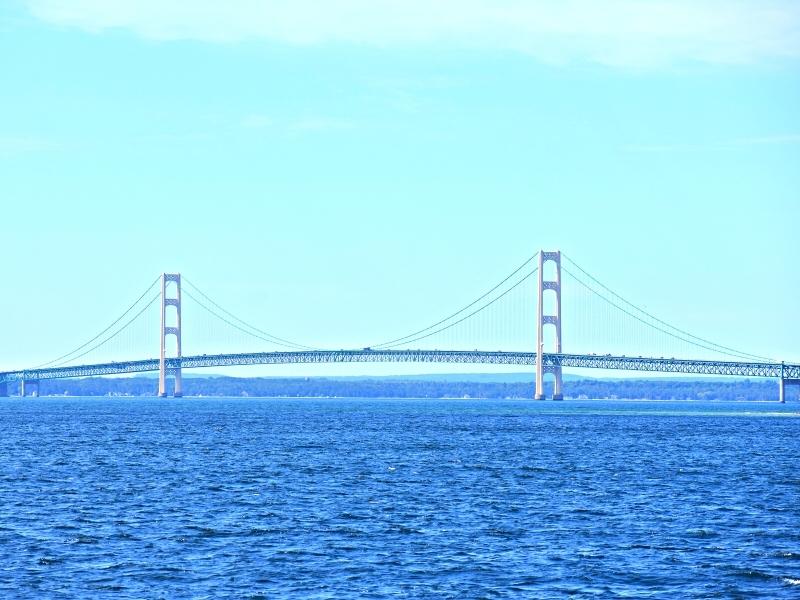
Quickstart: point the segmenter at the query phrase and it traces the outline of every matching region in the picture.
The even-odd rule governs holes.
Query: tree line
[[[218,377],[198,378],[192,377],[183,379],[184,396],[230,397],[234,396],[265,397],[468,398],[502,399],[509,398],[533,398],[535,385],[531,382],[490,382],[426,380],[295,378],[248,378]],[[564,385],[565,398],[612,399],[697,400],[745,401],[777,399],[778,389],[777,381],[768,379],[709,380],[665,379],[588,379],[567,381]],[[45,380],[40,382],[40,396],[154,396],[158,380],[148,377],[112,378],[96,378]],[[798,400],[798,387],[787,387],[787,400]],[[546,394],[552,395],[552,383],[546,383]],[[9,393],[18,394],[17,386],[9,385]]]

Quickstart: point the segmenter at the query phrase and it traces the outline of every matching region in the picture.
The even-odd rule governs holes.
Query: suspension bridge
[[[545,378],[553,380],[553,399],[563,399],[563,368],[573,368],[773,378],[778,380],[778,401],[785,402],[786,385],[800,385],[800,364],[783,362],[722,345],[671,324],[619,295],[560,251],[540,251],[472,302],[428,326],[386,341],[352,349],[329,349],[300,344],[253,325],[230,312],[182,275],[167,272],[158,277],[132,305],[98,334],[65,354],[33,368],[0,372],[0,396],[9,396],[9,385],[19,384],[19,395],[38,395],[40,381],[79,377],[158,372],[158,396],[183,395],[182,374],[184,369],[254,365],[341,363],[429,363],[525,366],[535,370],[535,399],[545,399]],[[198,345],[204,345],[219,325],[267,348],[248,352],[224,351],[200,354],[184,354],[184,308],[186,299],[213,321],[197,332]],[[89,360],[120,352],[119,340],[127,340],[128,355],[136,326],[152,331],[153,308],[161,311],[157,329],[160,351],[157,358],[137,359],[125,356],[118,360]],[[575,346],[605,351],[565,353],[562,344],[563,324],[575,335]],[[492,343],[508,343],[509,350],[465,349],[487,339]],[[613,351],[632,338],[642,355],[633,356]],[[564,274],[573,285],[565,287]]]

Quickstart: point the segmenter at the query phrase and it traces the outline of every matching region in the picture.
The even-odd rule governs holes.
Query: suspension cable
[[[136,301],[129,307],[115,320],[107,327],[91,339],[69,352],[57,358],[33,368],[37,369],[47,367],[65,359],[70,356],[79,352],[101,337],[123,319],[146,296],[159,280],[162,276],[158,276],[148,287]],[[68,362],[78,357],[73,357],[63,362]]]
[[[287,343],[283,343],[258,334],[248,330],[227,319],[206,305],[187,290],[183,290],[184,294],[213,316],[230,326],[244,333],[261,340],[293,350],[314,350],[313,348]]]
[[[742,359],[763,358],[742,353],[722,351],[716,348],[702,344],[680,336],[672,332],[659,327],[656,325],[645,320],[612,301],[591,287],[562,265],[562,270],[588,290],[615,308],[627,315],[649,327],[664,334],[694,346],[724,355]],[[770,361],[771,359],[765,359],[762,360]]]
[[[206,300],[229,317],[248,328],[272,340],[263,340],[287,347],[291,347],[308,350],[314,350],[315,348],[297,343],[281,338],[252,325],[232,313],[221,306],[201,290],[193,283],[185,277],[182,278],[186,283]],[[222,318],[226,323],[243,331],[242,329]],[[190,295],[191,298],[200,304],[199,300]],[[261,336],[255,335],[250,332],[244,331],[262,339]],[[223,317],[215,314],[219,318]]]
[[[125,330],[134,322],[162,295],[159,291],[142,309],[119,329],[101,342],[90,348],[80,354],[60,363],[50,368],[56,368],[62,366],[67,363],[78,359],[103,346]]]
[[[432,336],[447,330],[467,320],[491,306],[497,302],[519,286],[532,276],[538,272],[538,266],[523,277],[512,286],[486,304],[464,317],[437,330],[415,338],[391,345],[383,345],[385,349],[390,349],[402,345],[415,342]]]
[[[722,349],[717,351],[724,354],[733,353],[728,355],[738,355],[740,357],[769,361],[773,360],[767,357],[751,354],[729,347],[725,346],[692,334],[658,318],[654,315],[627,300],[606,286],[594,277],[569,257],[562,252],[562,255],[574,266],[598,285],[624,303],[653,320],[681,334],[703,343]],[[721,350],[728,351],[723,353]]]
[[[498,284],[471,303],[445,318],[427,327],[406,336],[372,346],[375,348],[394,347],[411,338],[435,328],[463,313],[477,304],[501,287],[523,269],[539,255],[538,251]]]

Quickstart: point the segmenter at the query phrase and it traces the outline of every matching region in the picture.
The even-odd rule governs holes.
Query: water
[[[43,399],[0,401],[0,597],[219,598],[386,598],[734,597],[800,598],[800,421],[797,406],[760,403],[502,402],[498,401]]]

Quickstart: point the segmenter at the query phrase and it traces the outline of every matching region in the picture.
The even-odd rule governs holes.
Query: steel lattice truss
[[[441,363],[513,365],[535,366],[537,361],[536,353],[441,350],[364,350],[355,350],[271,352],[190,356],[166,360],[168,369],[280,364],[338,363]],[[547,353],[543,355],[543,365],[600,369],[751,377],[771,377],[800,381],[800,364],[695,360],[686,359],[633,357],[587,354],[561,354]],[[0,372],[0,383],[15,381],[32,381],[159,371],[159,359],[146,360],[4,372]]]

